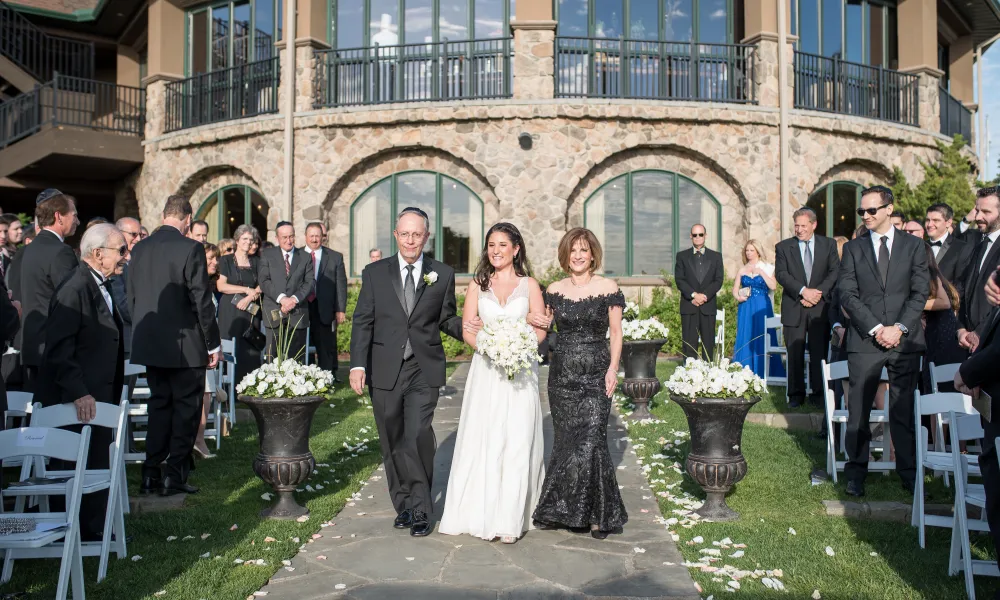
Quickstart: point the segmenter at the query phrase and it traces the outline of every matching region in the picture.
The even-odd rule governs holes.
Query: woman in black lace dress
[[[608,448],[607,431],[612,395],[617,385],[617,371],[622,348],[621,321],[625,298],[614,281],[593,274],[600,268],[602,252],[596,236],[585,228],[575,228],[566,234],[559,245],[559,262],[570,277],[549,285],[547,302],[554,312],[559,338],[558,346],[553,355],[548,378],[548,392],[554,435],[554,443],[539,502],[533,516],[537,528],[561,527],[590,530],[593,537],[603,540],[610,533],[620,533],[628,517],[618,487],[615,468]],[[610,328],[610,345],[607,337]]]

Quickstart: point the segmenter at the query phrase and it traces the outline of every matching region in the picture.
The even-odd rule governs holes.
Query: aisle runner
[[[336,524],[321,530],[322,535],[292,559],[290,566],[280,569],[263,589],[268,600],[307,600],[331,598],[431,600],[526,599],[584,598],[589,597],[699,599],[681,556],[663,525],[655,522],[659,512],[619,422],[612,422],[609,431],[612,459],[621,467],[616,472],[630,519],[624,534],[597,541],[589,536],[562,531],[531,531],[515,545],[487,542],[468,536],[446,536],[435,533],[424,539],[411,538],[409,531],[392,529],[393,512],[382,471],[376,471],[369,485],[362,489],[360,498],[331,521]],[[449,383],[460,390],[456,395],[440,399],[434,422],[438,443],[433,491],[436,514],[441,515],[468,364],[458,367]],[[544,384],[547,368],[540,371],[547,457],[551,448],[552,432]]]

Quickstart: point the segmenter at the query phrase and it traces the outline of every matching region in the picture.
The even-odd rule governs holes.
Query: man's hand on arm
[[[350,370],[349,379],[351,387],[357,395],[363,395],[366,381],[366,372],[364,368],[354,368]]]

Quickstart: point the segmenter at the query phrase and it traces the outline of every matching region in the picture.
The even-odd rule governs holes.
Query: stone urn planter
[[[295,519],[309,513],[308,509],[298,504],[294,497],[294,490],[309,478],[315,468],[315,460],[309,448],[309,437],[311,425],[315,411],[325,398],[321,396],[311,396],[267,399],[250,396],[241,396],[240,400],[249,406],[255,418],[259,433],[259,452],[253,462],[253,470],[263,481],[271,485],[279,497],[276,504],[261,511],[261,517],[276,519]]]
[[[760,401],[759,397],[750,399],[738,398],[699,398],[693,399],[671,395],[671,399],[683,409],[688,422],[691,439],[690,452],[687,457],[685,465],[686,472],[700,485],[706,494],[706,499],[702,507],[696,511],[701,517],[714,521],[729,521],[739,519],[739,514],[728,507],[725,501],[726,493],[747,474],[748,465],[741,451],[743,428],[746,416],[753,405]]]
[[[632,421],[653,418],[648,409],[648,402],[661,388],[661,384],[656,375],[656,362],[658,353],[667,340],[662,338],[653,340],[633,341],[623,341],[622,358],[625,376],[621,385],[623,393],[634,401],[635,409],[628,418]]]

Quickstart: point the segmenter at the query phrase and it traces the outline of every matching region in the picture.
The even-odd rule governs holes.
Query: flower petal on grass
[[[229,529],[231,531],[235,531],[238,529],[238,525],[237,524],[233,524]]]
[[[788,532],[789,534],[793,535],[797,535],[797,534],[794,528],[789,527]]]
[[[831,546],[827,546],[825,549],[825,553],[829,556],[835,556],[835,553]]]
[[[135,555],[131,557],[131,559],[133,562],[137,562],[141,560],[143,556],[139,555]]]
[[[817,589],[812,593],[811,598],[814,600],[819,600],[821,599],[821,595],[818,589]]]

